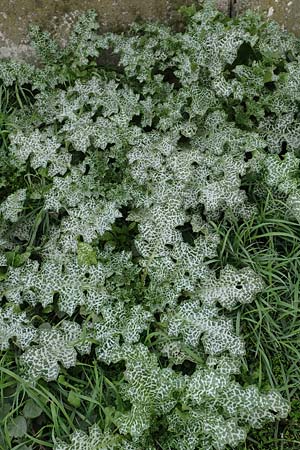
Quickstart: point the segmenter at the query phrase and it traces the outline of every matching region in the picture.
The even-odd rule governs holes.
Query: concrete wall
[[[29,24],[35,23],[54,34],[60,41],[64,41],[72,24],[78,15],[87,9],[93,9],[97,11],[101,30],[119,31],[124,29],[135,20],[139,18],[146,20],[159,20],[172,23],[178,21],[179,17],[177,11],[180,6],[192,4],[194,0],[0,0],[0,57],[7,57],[11,56],[30,60],[32,56],[31,50],[28,45],[27,32]],[[227,0],[220,0],[220,4],[227,8]]]
[[[232,0],[233,9],[233,13],[237,15],[238,14],[243,12],[247,8],[256,10],[262,12],[265,16],[276,20],[283,25],[283,27],[299,36],[300,36],[300,0]]]
[[[63,43],[67,37],[69,29],[80,13],[90,8],[97,9],[100,26],[100,30],[104,31],[109,30],[116,31],[125,29],[130,23],[139,18],[146,20],[160,20],[166,22],[175,23],[180,19],[177,10],[181,5],[189,5],[198,0],[0,0],[0,57],[15,57],[30,60],[34,57],[28,44],[27,33],[29,23],[37,23],[44,29],[48,30]],[[248,7],[257,8],[266,14],[275,18],[292,30],[300,35],[300,0],[218,0],[219,8],[227,13],[238,14]]]

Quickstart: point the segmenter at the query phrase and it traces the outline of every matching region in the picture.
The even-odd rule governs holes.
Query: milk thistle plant
[[[62,48],[46,33],[33,26],[30,32],[33,45],[41,61],[38,66],[5,59],[0,62],[1,101],[0,196],[0,340],[1,360],[0,447],[4,449],[112,450],[226,450],[243,444],[250,429],[260,429],[264,424],[287,418],[290,411],[290,399],[272,383],[247,382],[247,348],[239,322],[241,309],[262,301],[272,282],[249,261],[225,258],[224,234],[237,227],[256,223],[267,196],[280,204],[283,220],[296,226],[300,216],[299,164],[300,152],[300,41],[273,22],[265,22],[252,11],[231,20],[208,2],[196,7],[182,8],[185,25],[181,32],[159,23],[134,24],[128,32],[99,34],[95,12],[87,11],[75,25],[66,48]],[[115,54],[115,66],[101,63],[106,54]]]

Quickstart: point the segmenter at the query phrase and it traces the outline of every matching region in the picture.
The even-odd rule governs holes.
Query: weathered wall
[[[124,29],[135,20],[139,18],[146,20],[159,20],[169,22],[176,22],[179,17],[177,11],[180,6],[192,4],[194,0],[0,0],[0,57],[14,56],[27,59],[32,57],[31,50],[28,44],[27,36],[28,24],[37,23],[44,29],[49,30],[61,40],[65,39],[72,24],[80,13],[91,8],[97,11],[101,30],[117,31]],[[227,13],[228,0],[219,0],[220,5]]]
[[[182,5],[188,5],[198,0],[0,0],[0,57],[16,57],[30,60],[33,56],[32,51],[28,43],[27,35],[28,25],[32,23],[37,23],[44,29],[51,31],[60,41],[64,41],[72,24],[80,13],[90,8],[97,9],[100,29],[104,31],[109,30],[115,31],[124,29],[135,20],[139,18],[146,20],[157,20],[174,23],[180,19],[177,10]],[[286,26],[290,30],[300,34],[300,0],[218,0],[219,7],[227,13],[238,14],[248,7],[258,9]]]
[[[280,23],[288,30],[293,32],[300,37],[300,0],[232,0],[234,14],[238,14],[243,12],[246,8],[257,10],[264,13],[264,15],[278,21]]]

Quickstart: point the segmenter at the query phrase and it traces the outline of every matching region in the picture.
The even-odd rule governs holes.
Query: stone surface
[[[49,31],[63,43],[67,37],[69,29],[80,13],[88,9],[96,9],[101,31],[118,31],[126,29],[130,23],[138,19],[147,20],[159,20],[164,22],[175,23],[180,19],[177,11],[180,6],[192,4],[194,0],[0,0],[0,57],[14,57],[31,60],[33,54],[28,44],[27,33],[29,24],[38,24],[43,29]],[[228,12],[228,0],[219,0],[220,8]]]
[[[147,20],[157,20],[172,23],[178,23],[179,19],[178,8],[183,5],[188,5],[202,0],[0,0],[0,58],[11,57],[32,60],[34,56],[27,37],[28,26],[33,23],[40,25],[42,29],[49,30],[63,45],[68,35],[68,32],[79,14],[87,9],[94,8],[97,12],[101,31],[120,31],[126,29],[130,23],[138,19]],[[275,19],[288,29],[300,35],[300,0],[218,0],[219,8],[231,15],[239,14],[248,8],[254,8],[264,13],[264,15]]]
[[[241,13],[247,9],[253,9],[259,11],[263,13],[265,17],[268,17],[277,21],[286,29],[294,33],[298,36],[300,36],[300,0],[231,0],[233,13],[236,15]]]

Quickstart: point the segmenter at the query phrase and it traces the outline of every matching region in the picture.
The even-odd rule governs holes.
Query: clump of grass
[[[19,371],[13,352],[7,352],[2,355],[0,366],[0,449],[18,449],[33,448],[37,450],[43,450],[53,447],[54,436],[63,439],[67,439],[71,433],[78,429],[86,431],[97,420],[103,429],[111,426],[113,408],[111,404],[116,404],[119,410],[122,410],[122,404],[118,390],[118,382],[110,379],[106,376],[104,368],[96,361],[89,363],[79,362],[72,371],[63,371],[56,382],[47,383],[40,380],[34,388],[18,375]],[[26,436],[19,439],[11,433],[11,425],[14,424],[12,417],[26,417],[27,427]],[[26,408],[28,402],[35,405],[32,415]]]
[[[258,212],[250,221],[240,223],[233,216],[229,224],[214,225],[221,237],[219,259],[216,263],[221,267],[231,262],[240,267],[249,266],[262,276],[267,287],[252,303],[244,305],[233,313],[232,317],[235,322],[236,332],[242,334],[246,342],[247,355],[244,359],[244,368],[240,380],[247,384],[256,384],[261,387],[272,386],[281,391],[291,403],[291,413],[289,419],[276,423],[275,427],[269,427],[249,434],[246,444],[239,447],[239,450],[283,450],[297,450],[300,445],[300,415],[299,411],[300,391],[300,342],[299,338],[300,322],[299,288],[300,260],[300,224],[286,217],[286,208],[284,202],[276,197],[269,191],[268,196],[257,202]]]

